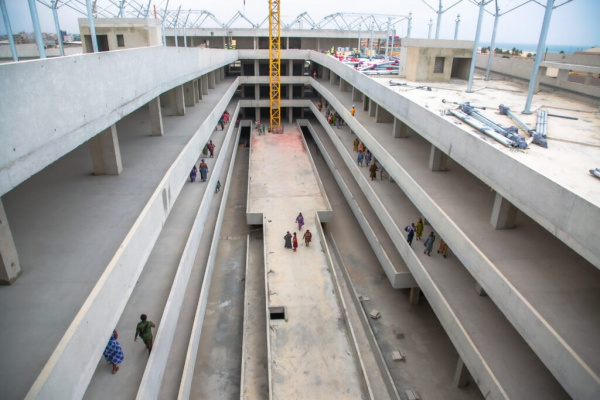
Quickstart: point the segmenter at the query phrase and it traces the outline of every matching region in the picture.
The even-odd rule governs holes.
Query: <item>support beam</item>
[[[507,200],[498,193],[496,193],[493,208],[490,222],[493,227],[497,230],[508,229],[513,229],[516,225],[516,220],[518,212],[518,209]]]
[[[164,134],[162,119],[160,96],[159,96],[152,100],[148,103],[150,116],[151,132],[152,136],[163,136]]]
[[[215,80],[216,84],[219,84],[221,81],[221,73],[220,69],[217,69],[212,72],[214,72]]]
[[[359,91],[356,87],[353,87],[352,90],[352,101],[357,102],[363,101],[363,97],[364,97],[363,93]]]
[[[386,110],[378,104],[377,103],[375,114],[375,121],[378,123],[390,123],[394,121],[394,119],[393,115]]]
[[[468,378],[469,374],[467,369],[462,359],[462,358],[459,357],[455,371],[454,377],[453,380],[454,384],[458,387],[461,388],[466,386],[468,382]]]
[[[414,305],[419,304],[420,295],[421,291],[419,287],[413,287],[410,289],[409,298],[409,304]]]
[[[429,163],[429,167],[433,172],[440,171],[446,171],[447,155],[433,145],[431,145],[431,149]]]
[[[369,103],[369,107],[368,112],[369,110],[369,117],[370,117],[374,118],[376,115],[378,104],[371,99],[370,99]]]
[[[226,77],[226,71],[225,67],[221,67],[220,70],[221,81],[224,81]]]
[[[370,98],[365,95],[363,95],[363,111],[368,111],[369,109],[370,102],[371,102]]]
[[[22,272],[16,249],[1,197],[0,199],[0,285],[11,285],[20,276]]]
[[[184,94],[183,85],[179,85],[174,88],[169,92],[171,113],[172,116],[185,116],[185,109]]]
[[[325,80],[329,80],[331,75],[331,70],[329,68],[323,67],[323,73],[322,78]]]
[[[115,123],[108,128],[101,132],[97,135],[90,139],[89,143],[91,152],[94,171],[94,175],[119,175],[122,171],[122,163],[116,127]]]
[[[340,78],[340,92],[345,92],[350,91],[350,86],[346,80]]]
[[[202,75],[201,80],[202,95],[208,95],[209,93],[209,74],[204,74],[206,75]]]
[[[330,71],[330,83],[331,85],[335,85],[337,80],[337,76],[334,72]]]
[[[191,107],[195,106],[196,101],[195,100],[194,81],[189,81],[184,83],[183,87],[184,91],[184,103],[186,107]]]
[[[208,88],[211,89],[215,89],[216,85],[216,80],[215,73],[216,72],[212,71],[208,73]]]
[[[200,79],[196,79],[192,82],[194,82],[193,89],[194,87],[194,94],[195,102],[197,103],[202,99],[201,88],[201,81]]]
[[[396,118],[394,118],[392,133],[393,138],[407,138],[408,136],[408,132],[410,128],[404,123],[400,120]]]

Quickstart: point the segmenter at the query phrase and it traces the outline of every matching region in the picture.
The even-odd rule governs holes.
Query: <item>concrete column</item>
[[[119,175],[122,170],[122,163],[117,134],[116,125],[114,124],[111,126],[92,138],[89,141],[95,175]]]
[[[215,73],[216,72],[212,71],[208,73],[208,88],[211,89],[215,89],[216,85],[216,80]]]
[[[497,230],[506,229],[511,229],[515,227],[516,223],[516,218],[518,213],[518,209],[508,201],[502,197],[499,193],[496,193],[493,208],[490,222],[493,227]]]
[[[429,168],[433,171],[446,171],[447,158],[446,154],[445,154],[432,144],[431,149],[429,163]]]
[[[566,82],[568,81],[569,73],[570,71],[566,69],[559,69],[557,77],[557,81],[560,82]]]
[[[388,123],[393,122],[395,118],[394,119],[393,115],[386,110],[378,104],[377,104],[376,108],[376,112],[375,119],[377,123]]]
[[[221,81],[224,81],[226,77],[226,71],[225,67],[221,67],[223,68],[220,68],[221,77]]]
[[[590,85],[590,81],[592,77],[592,73],[589,72],[587,73],[586,74],[584,82],[584,85],[588,85],[588,86]]]
[[[202,75],[201,80],[202,95],[208,95],[209,93],[209,74],[204,74],[206,75]]]
[[[161,107],[170,107],[170,91],[168,91],[160,95],[160,101]]]
[[[184,83],[183,87],[184,91],[184,102],[185,106],[190,107],[191,107],[195,106],[195,102],[194,83],[193,81],[189,81],[185,83]]]
[[[414,305],[418,304],[419,302],[420,295],[421,291],[419,287],[413,287],[410,289],[409,298],[409,304]]]
[[[216,84],[219,84],[221,81],[221,74],[220,69],[213,70],[215,79]]]
[[[163,136],[164,134],[162,119],[160,96],[155,98],[148,103],[149,107],[150,120],[151,128],[151,132],[152,136]]]
[[[407,138],[408,136],[408,126],[400,120],[396,118],[394,118],[392,133],[393,138]]]
[[[294,88],[293,84],[289,84],[288,87],[288,99],[291,100],[293,99],[293,88]]]
[[[352,101],[356,102],[361,101],[363,101],[363,95],[356,87],[352,87]]]
[[[11,285],[20,276],[22,272],[16,249],[1,197],[0,199],[0,285]]]
[[[480,296],[486,296],[487,294],[480,284],[477,282],[476,281],[475,289],[476,293]]]
[[[288,74],[286,75],[290,76],[293,76],[293,60],[289,60],[288,65]]]
[[[305,110],[303,106],[300,111],[300,118],[303,118],[301,119],[305,118]]]
[[[254,50],[258,49],[258,39],[259,38],[255,37],[253,39],[253,49],[256,49]]]
[[[287,108],[289,119],[288,117],[289,124],[292,124],[293,122],[293,107],[289,107]]]
[[[458,387],[461,388],[466,386],[468,381],[468,371],[462,359],[459,357],[455,371],[455,372],[453,380],[454,384]]]
[[[320,51],[321,47],[320,43],[320,39],[318,36],[317,41],[317,51]]]
[[[376,115],[378,104],[376,103],[371,99],[370,98],[369,107],[369,117],[375,117]]]
[[[174,88],[170,91],[170,101],[171,115],[176,116],[181,116],[185,115],[185,106],[183,85],[179,85]]]
[[[254,76],[259,76],[259,61],[260,60],[256,59],[254,61]]]
[[[286,45],[285,49],[289,49],[289,37],[286,37]]]
[[[343,92],[349,91],[349,86],[348,82],[343,79],[340,78],[340,91]]]
[[[365,95],[363,97],[363,111],[368,111],[371,102],[370,98]]]
[[[257,107],[255,109],[255,119],[260,119],[260,109],[261,108]],[[266,121],[264,122],[261,121],[266,127],[267,125]],[[268,127],[267,128],[268,130]]]
[[[260,85],[256,84],[255,87],[255,100],[259,100],[260,98]]]
[[[330,71],[330,83],[331,85],[335,85],[336,83],[336,75],[335,73]]]
[[[323,69],[323,74],[322,78],[325,80],[329,80],[331,75],[331,70],[325,67]]]
[[[196,104],[197,103],[202,99],[201,88],[201,78],[194,80],[195,99]]]

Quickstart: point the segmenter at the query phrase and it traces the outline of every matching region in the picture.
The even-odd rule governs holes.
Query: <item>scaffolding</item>
[[[270,72],[269,76],[270,86],[270,131],[274,133],[281,133],[281,96],[280,91],[281,83],[280,68],[281,64],[280,29],[280,0],[269,0],[269,68]]]

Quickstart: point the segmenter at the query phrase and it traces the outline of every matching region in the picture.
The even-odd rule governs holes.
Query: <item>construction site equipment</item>
[[[280,33],[280,0],[269,0],[269,54],[270,86],[270,131],[274,133],[280,133],[281,127],[281,106],[280,89],[281,85],[280,68],[281,62]]]
[[[450,110],[450,113],[463,121],[479,130],[507,147],[523,149],[527,148],[527,143],[524,137],[518,135],[518,130],[515,126],[508,127],[504,127],[496,123],[480,113],[477,109],[485,110],[485,107],[471,105],[470,102],[460,103],[444,100],[441,102],[459,105],[459,110]]]
[[[509,116],[518,126],[530,135],[533,139],[532,143],[539,145],[547,149],[548,145],[546,137],[547,111],[543,110],[538,110],[537,130],[531,129],[515,114],[511,112],[510,108],[500,104],[499,109],[500,114]]]
[[[594,169],[590,169],[589,172],[593,175],[598,178],[600,178],[600,168],[596,168]]]
[[[403,86],[410,87],[418,89],[422,89],[425,90],[430,91],[433,89],[429,86],[419,85],[415,85],[404,82],[392,80],[390,80],[389,83],[390,86]]]

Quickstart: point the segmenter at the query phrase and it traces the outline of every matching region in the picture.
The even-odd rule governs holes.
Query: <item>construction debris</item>
[[[392,360],[397,362],[398,361],[405,361],[405,358],[401,352],[397,350],[391,352]]]
[[[380,311],[373,309],[369,314],[372,319],[377,319],[381,317]]]

